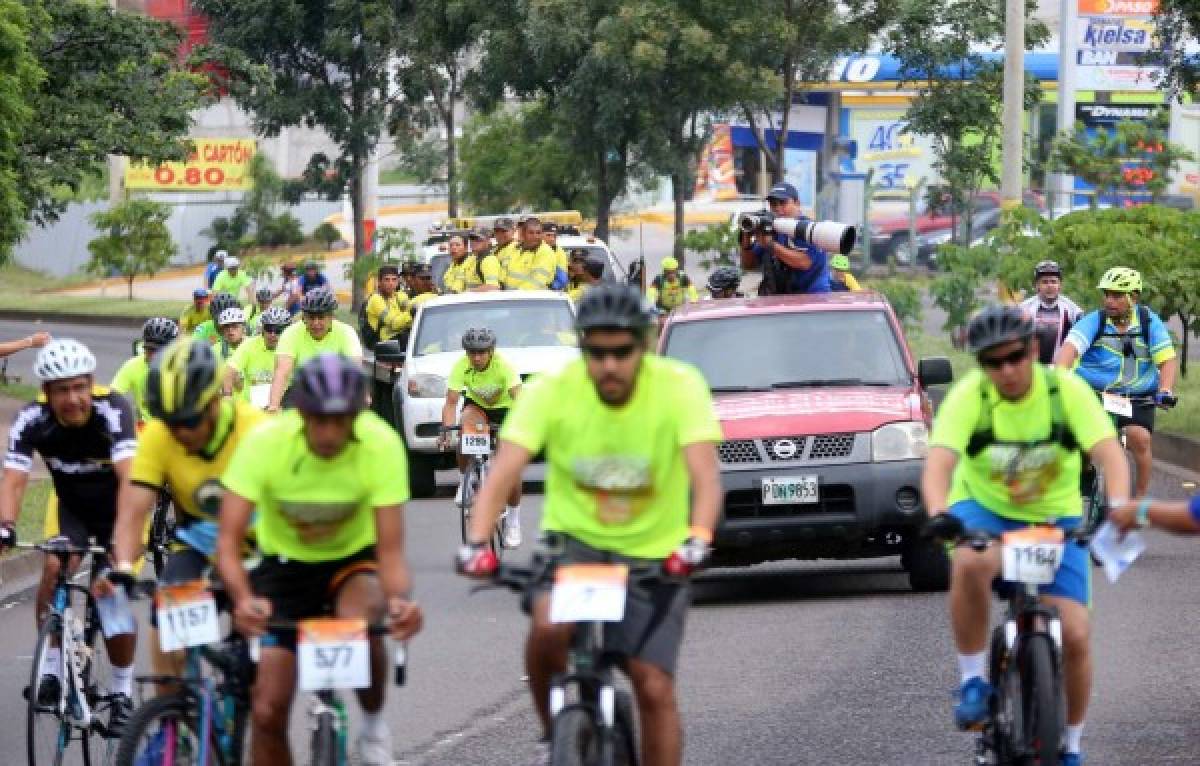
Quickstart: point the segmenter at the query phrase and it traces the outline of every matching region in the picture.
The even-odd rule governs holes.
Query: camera
[[[815,221],[805,218],[794,218],[776,217],[769,210],[739,215],[738,224],[740,232],[771,235],[777,232],[827,251],[843,254],[849,254],[853,248],[857,238],[857,231],[854,226],[832,221]]]

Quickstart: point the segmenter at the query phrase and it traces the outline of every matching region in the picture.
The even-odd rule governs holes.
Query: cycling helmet
[[[1035,267],[1035,272],[1034,276],[1035,280],[1045,276],[1053,276],[1062,278],[1062,271],[1058,263],[1052,260],[1045,260],[1038,263]]]
[[[147,408],[152,416],[171,424],[195,419],[203,413],[210,403],[221,394],[224,366],[211,345],[201,338],[187,337],[173,343],[154,359],[147,377],[145,399]]]
[[[300,307],[303,313],[332,313],[339,306],[332,289],[326,286],[314,288],[304,295]]]
[[[736,290],[740,283],[740,274],[734,267],[724,266],[713,271],[708,278],[707,285],[708,289],[713,291]]]
[[[848,256],[841,254],[836,254],[830,257],[830,267],[835,270],[842,271],[849,271],[850,267],[850,262]]]
[[[1018,307],[1009,305],[993,305],[985,308],[972,318],[967,329],[967,343],[969,352],[976,355],[990,348],[1004,343],[1031,338],[1034,331],[1034,323],[1027,313]]]
[[[648,327],[653,310],[636,288],[618,283],[600,283],[585,292],[578,305],[576,317],[576,329],[580,334],[597,329],[629,330],[639,335],[643,334]]]
[[[224,309],[216,320],[216,325],[219,327],[236,324],[244,324],[246,320],[245,310],[240,307]]]
[[[261,327],[273,327],[284,328],[291,323],[291,317],[285,308],[278,306],[272,306],[262,313],[260,323]]]
[[[1134,269],[1123,267],[1113,267],[1104,273],[1096,288],[1105,291],[1128,293],[1142,290],[1143,286],[1141,274]]]
[[[673,257],[667,256],[669,257],[664,258],[661,264],[662,271],[679,270],[679,261]]]
[[[495,333],[488,328],[470,328],[462,335],[462,345],[465,351],[487,351],[495,348],[497,340]]]
[[[142,339],[144,347],[156,350],[167,345],[176,339],[180,331],[179,325],[172,319],[165,317],[153,317],[145,322],[142,328]]]
[[[261,287],[256,292],[256,299],[258,302],[271,301],[274,297],[274,293],[272,289],[268,287]]]
[[[37,355],[34,366],[34,374],[42,383],[68,379],[84,375],[90,375],[94,373],[97,365],[95,357],[89,349],[78,341],[67,338],[53,340],[43,347]]]
[[[335,415],[356,414],[364,409],[366,396],[366,378],[355,362],[336,353],[323,353],[311,359],[301,366],[296,374],[292,390],[292,403],[301,413],[319,415]]]
[[[289,262],[287,262],[281,265],[281,270],[283,274],[287,275],[294,274],[296,270],[296,264]]]
[[[223,292],[219,292],[213,295],[209,305],[210,316],[216,321],[226,309],[240,307],[240,303],[236,297],[228,293]]]

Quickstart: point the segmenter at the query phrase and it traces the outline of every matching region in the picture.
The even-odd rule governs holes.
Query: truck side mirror
[[[953,381],[953,370],[949,359],[942,357],[930,357],[932,358],[921,359],[918,364],[918,379],[923,387],[947,384]]]
[[[392,340],[379,342],[375,347],[374,352],[376,362],[398,366],[403,365],[406,358],[406,351],[402,349],[398,341]]]

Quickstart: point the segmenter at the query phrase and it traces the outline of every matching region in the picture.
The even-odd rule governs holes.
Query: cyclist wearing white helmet
[[[93,538],[99,545],[110,546],[115,521],[118,484],[127,477],[136,447],[135,418],[130,402],[118,393],[95,385],[96,358],[83,344],[71,339],[56,339],[40,350],[33,371],[41,383],[42,400],[29,403],[18,412],[11,427],[0,494],[0,549],[15,546],[17,539],[15,526],[33,466],[33,453],[39,453],[50,472],[58,500],[57,530],[49,529],[51,535],[60,534],[75,545],[84,546]],[[108,656],[113,666],[110,693],[115,695],[110,726],[121,728],[131,708],[135,635],[126,634],[107,640]],[[55,647],[48,651],[38,689],[28,691],[51,705],[60,698],[62,658]],[[36,625],[40,625],[49,607],[59,569],[59,559],[47,555],[37,593]],[[76,568],[80,559],[74,556],[69,567]]]
[[[1035,332],[1039,340],[1039,361],[1043,364],[1052,364],[1072,327],[1082,314],[1080,307],[1070,299],[1061,294],[1062,286],[1062,270],[1057,262],[1050,260],[1038,262],[1034,270],[1034,286],[1037,293],[1019,304],[1035,322]]]
[[[246,319],[245,310],[239,307],[225,309],[217,316],[216,323],[220,335],[219,350],[220,355],[223,360],[228,360],[244,342],[246,337]]]

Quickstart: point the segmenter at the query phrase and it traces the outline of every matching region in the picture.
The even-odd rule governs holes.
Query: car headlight
[[[923,459],[927,456],[929,432],[924,423],[918,422],[904,422],[885,425],[872,433],[872,462],[882,462],[915,459]]]
[[[409,378],[407,389],[409,396],[416,398],[443,398],[447,392],[447,379],[441,376],[433,374],[414,374]]]
[[[923,240],[926,245],[934,246],[946,243],[951,240],[951,231],[941,231],[924,236]]]

